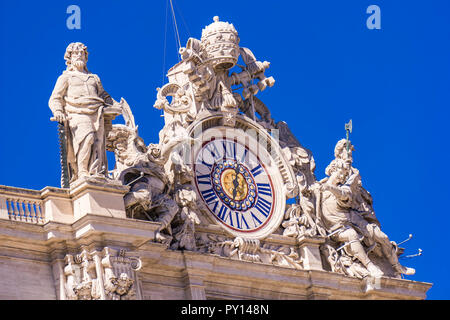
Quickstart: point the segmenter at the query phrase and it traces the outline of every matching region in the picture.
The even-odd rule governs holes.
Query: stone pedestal
[[[92,214],[118,218],[126,218],[126,215],[123,197],[130,188],[126,187],[117,182],[111,180],[99,178],[89,178],[87,179],[80,179],[71,185],[69,189],[65,189],[50,187],[46,187],[41,191],[42,207],[44,214],[45,212],[44,222],[56,222],[70,224],[78,220],[87,214]],[[3,208],[1,202],[0,207]]]
[[[41,192],[43,203],[44,213],[45,211],[44,221],[47,222],[51,221],[63,223],[71,223],[74,221],[74,217],[72,201],[69,192],[69,190],[50,187],[45,187]]]
[[[114,181],[105,179],[90,179],[80,179],[70,187],[70,197],[72,198],[72,202],[75,221],[87,214],[92,214],[117,218],[126,218],[126,213],[123,198],[130,188]]]
[[[320,245],[325,242],[325,238],[313,237],[307,237],[303,236],[297,240],[300,255],[302,259],[303,263],[304,269],[309,270],[323,270],[320,252]]]

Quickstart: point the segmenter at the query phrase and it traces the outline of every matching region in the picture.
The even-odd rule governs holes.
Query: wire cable
[[[165,78],[165,71],[166,55],[166,51],[167,33],[167,26],[168,14],[168,10],[169,0],[166,0],[166,9],[165,20],[164,39],[163,59],[162,74],[162,79],[161,86],[165,85],[164,84]]]
[[[176,35],[177,47],[177,56],[180,61],[179,53],[178,55],[179,50],[181,47],[181,43],[178,30],[177,23],[175,15],[175,12],[173,6],[172,0],[170,0],[171,9],[172,13],[174,26]]]

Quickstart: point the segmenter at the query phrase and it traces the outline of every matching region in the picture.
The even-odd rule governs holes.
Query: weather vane
[[[345,124],[346,136],[346,137],[347,143],[346,141],[347,152],[349,152],[350,147],[349,134],[352,133],[352,121],[351,118],[349,122]]]

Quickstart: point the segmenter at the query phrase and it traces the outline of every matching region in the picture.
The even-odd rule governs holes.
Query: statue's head
[[[347,141],[346,139],[342,139],[336,144],[334,152],[336,158],[342,159],[345,160],[352,160],[352,151],[354,151],[355,150],[353,145],[352,145],[350,141],[348,143],[350,144],[347,152]]]
[[[64,58],[66,60],[67,70],[71,71],[80,70],[88,71],[86,66],[88,58],[88,54],[87,47],[83,43],[79,42],[69,43],[65,53]]]
[[[350,173],[349,167],[347,162],[339,158],[336,158],[328,165],[325,171],[326,175],[330,177],[334,176],[333,177],[333,181],[340,184],[344,184],[346,181]]]

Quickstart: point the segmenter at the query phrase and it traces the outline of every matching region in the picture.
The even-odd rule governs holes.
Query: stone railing
[[[4,186],[0,186],[0,218],[30,223],[39,224],[44,223],[45,219],[45,215],[43,203],[41,196],[41,192],[33,190]]]
[[[60,223],[71,224],[87,214],[102,215],[115,218],[126,218],[123,197],[130,188],[118,182],[106,180],[92,180],[82,180],[72,185],[70,189],[65,189],[53,187],[46,187],[40,191],[0,185],[0,219],[4,220],[17,221],[35,224],[44,224],[51,221]]]
[[[16,198],[7,198],[6,202],[8,210],[8,215],[10,220],[14,220],[33,223],[43,223],[45,216],[42,209],[42,201],[38,201],[26,199]]]

